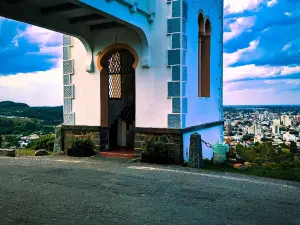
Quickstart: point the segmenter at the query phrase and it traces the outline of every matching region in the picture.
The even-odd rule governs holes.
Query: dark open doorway
[[[102,64],[106,65],[106,73],[107,73],[106,80],[108,95],[107,108],[108,106],[107,125],[109,129],[109,150],[132,149],[133,151],[134,145],[135,110],[135,70],[133,66],[135,59],[134,55],[126,49],[119,49],[117,50],[113,50],[107,53],[107,56],[102,59],[106,61]],[[103,104],[102,107],[106,107]]]

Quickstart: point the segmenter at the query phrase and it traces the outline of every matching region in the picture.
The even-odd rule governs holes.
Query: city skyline
[[[300,14],[297,10],[300,6],[300,2],[284,0],[224,0],[224,105],[300,105],[300,84],[300,38],[297,34],[297,28],[300,24]],[[0,101],[8,100],[18,102],[23,102],[33,106],[50,105],[48,106],[62,105],[63,101],[62,92],[62,71],[61,67],[62,57],[62,38],[60,34],[33,26],[6,19],[0,17],[0,56],[1,60],[0,75]]]

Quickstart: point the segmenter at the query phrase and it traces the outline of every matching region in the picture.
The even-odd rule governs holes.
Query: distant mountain
[[[38,107],[31,107],[24,103],[17,103],[10,101],[4,101],[0,103],[0,132],[8,134],[13,133],[18,133],[26,131],[31,132],[38,130],[48,132],[50,127],[51,132],[54,132],[54,126],[63,123],[63,106],[49,107],[50,106]],[[17,117],[15,119],[12,117]]]
[[[3,108],[25,108],[30,107],[30,106],[24,103],[18,103],[10,101],[4,101],[0,102],[0,109]]]

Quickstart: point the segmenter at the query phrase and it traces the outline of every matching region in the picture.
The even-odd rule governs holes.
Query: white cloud
[[[278,1],[276,0],[271,0],[267,2],[267,6],[270,7],[272,7],[278,3]]]
[[[59,33],[42,28],[30,25],[29,25],[24,32],[23,32],[18,36],[20,37],[24,36],[25,37],[31,42],[29,43],[36,43],[40,45],[41,46],[53,45],[54,44],[56,45],[61,44],[62,37],[60,36],[63,36]]]
[[[17,35],[15,37],[13,41],[14,45],[17,46],[19,45],[18,41],[21,37],[27,39],[30,44],[36,44],[40,47],[38,52],[29,52],[26,54],[48,55],[50,55],[57,59],[57,60],[50,59],[51,61],[55,61],[56,65],[59,62],[62,57],[62,50],[61,45],[62,39],[62,35],[59,33],[42,28],[31,25],[28,25],[25,30],[26,31],[19,31]]]
[[[289,44],[284,45],[284,48],[283,46],[282,51],[286,51],[287,50],[292,46],[292,42],[287,43]]]
[[[293,16],[291,15],[293,14],[289,12],[285,12],[284,14],[289,17]]]
[[[300,66],[295,67],[283,66],[257,66],[253,64],[249,64],[251,65],[247,65],[235,67],[225,67],[224,70],[224,81],[232,81],[241,79],[254,78],[272,78],[280,76],[286,76],[291,75],[296,73],[300,73]]]
[[[224,0],[224,3],[225,15],[228,14],[237,13],[241,13],[247,10],[251,10],[250,11],[258,9],[260,5],[265,1],[263,0]]]
[[[288,66],[258,66],[251,64],[240,66],[234,67],[230,67],[230,65],[235,63],[239,61],[245,54],[253,53],[257,54],[257,47],[259,43],[259,40],[255,40],[251,42],[247,48],[237,50],[236,52],[230,53],[224,53],[223,55],[224,77],[224,81],[231,81],[250,78],[272,78],[278,76],[282,76],[289,75],[297,73],[300,73],[300,66],[296,66],[292,67]]]
[[[224,40],[223,38],[224,43],[238,36],[244,32],[250,29],[255,23],[255,16],[250,16],[248,17],[241,17],[234,20],[234,22],[230,23],[227,25],[230,30],[229,32],[224,32]],[[225,22],[226,24],[226,21]]]
[[[230,53],[224,53],[223,55],[224,61],[223,65],[226,67],[239,61],[239,60],[243,55],[244,54],[249,53],[255,51],[259,43],[259,40],[255,40],[251,42],[247,48],[237,50],[236,52]]]
[[[0,76],[0,101],[11,100],[11,101],[22,102],[26,103],[32,106],[57,106],[63,104],[63,93],[62,72],[62,68],[57,68],[46,71],[30,73],[21,73],[14,75],[4,76]]]
[[[260,104],[299,104],[299,97],[300,92],[299,88],[300,80],[291,80],[288,79],[284,80],[277,80],[255,81],[250,81],[230,83],[224,82],[224,105],[232,104],[231,105],[251,104],[255,105]]]

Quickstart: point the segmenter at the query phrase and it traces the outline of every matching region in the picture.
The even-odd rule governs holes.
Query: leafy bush
[[[93,151],[94,146],[92,142],[89,138],[79,137],[73,137],[71,140],[71,146],[68,150],[68,155],[71,156],[91,156],[95,154],[94,149]]]
[[[245,160],[251,162],[254,160],[255,156],[254,152],[249,149],[242,146],[243,145],[238,144],[236,147],[237,154]]]
[[[45,149],[52,152],[54,147],[55,135],[53,134],[49,135],[45,135],[40,137],[39,139],[31,141],[28,145],[27,148],[31,148],[35,150],[41,149]]]
[[[83,148],[89,146],[93,145],[92,144],[90,140],[86,138],[82,138],[76,137],[72,139],[71,142],[71,146],[75,148]]]
[[[143,149],[145,153],[150,154],[166,154],[167,152],[167,148],[166,144],[160,141],[159,140],[157,137],[153,136],[148,139],[145,140],[145,144],[143,145]]]

